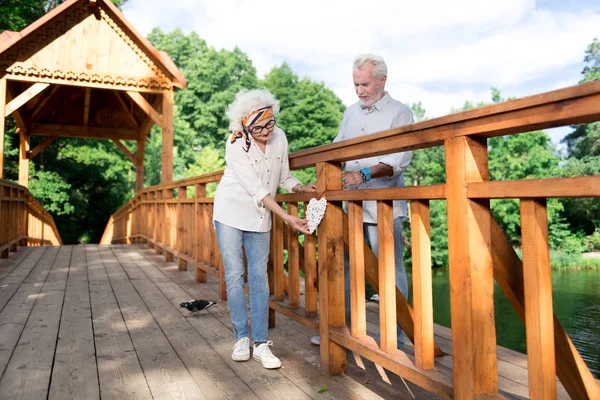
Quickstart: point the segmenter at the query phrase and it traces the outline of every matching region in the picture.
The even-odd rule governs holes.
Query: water
[[[553,290],[553,304],[554,312],[594,376],[600,379],[600,270],[579,270],[563,271],[553,270],[552,274]],[[526,342],[525,329],[523,324],[504,295],[500,287],[496,285],[495,290],[495,308],[497,341],[498,345],[526,354]],[[432,273],[434,316],[434,322],[447,327],[451,327],[450,316],[449,271],[445,269],[434,269]],[[412,287],[412,278],[409,272],[409,283]]]

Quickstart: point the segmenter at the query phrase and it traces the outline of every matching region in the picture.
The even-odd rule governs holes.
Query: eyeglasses
[[[252,135],[262,135],[265,129],[269,130],[273,128],[274,127],[276,123],[275,119],[272,119],[263,126],[257,126],[249,127],[248,130]]]

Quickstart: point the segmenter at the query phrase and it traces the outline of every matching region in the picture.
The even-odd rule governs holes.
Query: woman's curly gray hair
[[[234,101],[230,104],[226,113],[230,120],[229,128],[233,132],[242,132],[242,119],[252,112],[264,107],[271,106],[275,115],[279,112],[280,108],[279,102],[267,89],[256,89],[252,90],[242,89],[236,95]]]

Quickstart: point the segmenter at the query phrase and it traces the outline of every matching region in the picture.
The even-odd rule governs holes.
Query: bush
[[[583,250],[587,252],[600,251],[600,231],[596,230],[593,234],[588,236],[583,239]]]

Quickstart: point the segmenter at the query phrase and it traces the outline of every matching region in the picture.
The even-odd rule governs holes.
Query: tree
[[[38,19],[46,13],[64,2],[66,0],[0,0],[0,8],[2,11],[2,19],[0,19],[0,32],[6,30],[15,31],[19,31]],[[112,0],[116,6],[120,7],[128,0]]]
[[[567,144],[569,157],[560,172],[561,176],[575,176],[600,175],[600,122],[577,125],[574,131],[567,135],[562,141]],[[589,199],[562,199],[567,219],[574,228],[586,235],[600,234],[600,199],[591,198]],[[600,80],[600,42],[596,37],[585,51],[584,61],[586,65],[582,71],[583,77],[579,83],[583,83]]]

